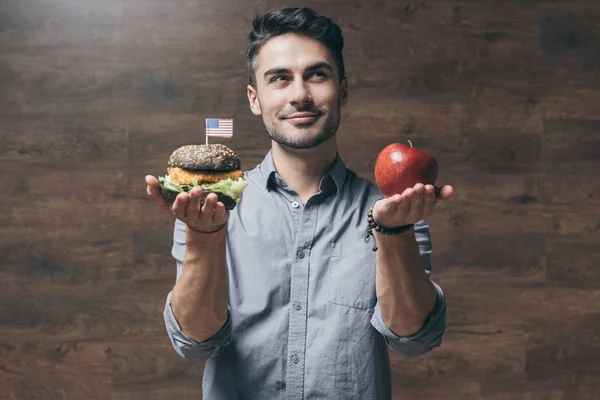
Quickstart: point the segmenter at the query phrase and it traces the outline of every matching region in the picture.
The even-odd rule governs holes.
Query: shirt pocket
[[[369,310],[374,308],[376,304],[376,256],[371,245],[366,243],[363,238],[347,242],[331,243],[331,247],[327,277],[328,299],[330,303],[363,310]]]

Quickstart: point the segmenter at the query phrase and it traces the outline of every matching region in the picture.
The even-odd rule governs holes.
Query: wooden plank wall
[[[393,356],[394,399],[473,399],[564,400],[600,398],[600,231],[600,4],[596,1],[307,0],[302,3],[334,18],[345,31],[345,57],[350,83],[350,102],[343,112],[339,148],[349,167],[370,180],[376,155],[389,142],[410,140],[439,159],[441,170],[439,182],[454,184],[457,194],[430,219],[434,245],[434,278],[444,289],[449,301],[449,325],[443,347],[412,361]],[[144,174],[163,175],[167,156],[179,145],[203,141],[205,117],[234,116],[236,135],[226,143],[239,152],[247,170],[258,164],[270,146],[260,121],[250,114],[245,93],[246,74],[243,50],[253,13],[281,5],[277,1],[241,0],[4,0],[0,2],[0,289],[0,399],[198,399],[202,367],[178,358],[168,341],[161,316],[165,297],[174,282],[175,265],[170,256],[172,218],[150,205],[145,196]]]

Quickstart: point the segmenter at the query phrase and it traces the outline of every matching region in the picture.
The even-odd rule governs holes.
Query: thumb
[[[435,190],[436,198],[442,200],[447,200],[453,195],[453,191],[454,191],[453,187],[449,185],[445,185],[442,187],[435,186]]]
[[[159,182],[154,176],[150,175],[146,175],[145,177],[145,181],[148,185],[152,186],[156,186],[160,184]]]

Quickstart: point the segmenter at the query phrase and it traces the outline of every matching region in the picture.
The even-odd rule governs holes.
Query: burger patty
[[[240,170],[236,170],[228,172],[220,172],[200,171],[188,170],[175,167],[167,168],[168,174],[171,180],[181,186],[184,185],[191,185],[194,180],[196,180],[200,183],[209,184],[218,182],[230,178],[233,180],[243,177],[243,172]]]

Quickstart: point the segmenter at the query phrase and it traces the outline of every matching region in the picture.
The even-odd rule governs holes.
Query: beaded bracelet
[[[386,235],[397,235],[401,233],[405,232],[411,229],[415,224],[410,224],[397,227],[393,228],[387,228],[380,225],[376,223],[373,217],[371,208],[368,214],[368,219],[367,217],[368,225],[367,236],[365,237],[365,241],[367,244],[370,240],[370,236],[374,237],[373,230]],[[374,244],[373,251],[377,251],[377,248]]]

